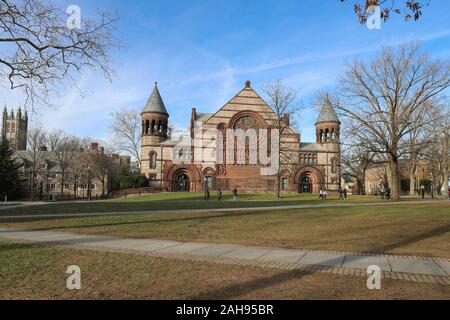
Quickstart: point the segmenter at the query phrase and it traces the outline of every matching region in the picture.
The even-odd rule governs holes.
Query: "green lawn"
[[[240,194],[238,201],[231,201],[231,194],[225,193],[222,201],[218,202],[212,192],[210,201],[204,201],[202,193],[166,193],[159,194],[124,198],[106,201],[78,202],[63,202],[41,205],[22,207],[0,210],[0,215],[25,214],[44,214],[53,213],[58,214],[73,213],[118,212],[143,211],[194,209],[240,208],[255,207],[286,206],[326,203],[328,204],[337,203],[341,204],[345,203],[380,202],[386,201],[374,196],[351,196],[345,201],[339,201],[337,195],[330,195],[326,201],[318,199],[317,195],[284,194],[282,198],[278,199],[272,194],[258,194],[252,193]],[[414,200],[418,198],[406,198],[403,200]]]
[[[12,244],[0,241],[0,299],[450,299],[450,289],[449,285],[428,284],[382,279],[382,290],[368,290],[366,286],[366,278],[328,274],[307,274],[296,271],[283,271],[251,267],[193,262],[114,253],[106,253],[65,248],[39,246],[27,244]],[[81,267],[81,290],[70,291],[66,289],[67,267],[74,264]]]
[[[0,222],[0,226],[35,229],[71,231],[85,234],[112,235],[122,237],[163,239],[206,242],[231,243],[292,248],[334,250],[431,256],[438,256],[450,258],[450,201],[441,201],[436,203],[349,207],[292,209],[271,211],[241,212],[187,213],[129,216],[110,216],[56,219],[41,219],[30,221]]]

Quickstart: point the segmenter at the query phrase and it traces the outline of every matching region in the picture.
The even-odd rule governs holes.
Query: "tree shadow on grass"
[[[190,297],[191,300],[212,299],[229,299],[236,298],[260,290],[281,284],[294,279],[300,279],[306,276],[314,273],[314,271],[294,270],[290,271],[279,272],[272,276],[236,283]],[[395,243],[372,248],[366,251],[372,253],[382,253],[407,245],[450,232],[450,224],[430,230],[417,235],[412,236]],[[322,263],[326,264],[326,260]]]
[[[133,225],[155,224],[160,223],[168,223],[188,221],[205,220],[225,218],[241,217],[250,216],[264,215],[269,212],[254,212],[232,213],[223,212],[223,213],[209,215],[205,216],[168,219],[144,220],[136,221],[114,222],[110,223],[88,224],[71,225],[40,228],[34,228],[29,230],[36,231],[49,231],[54,230],[75,229],[80,228],[84,229],[87,228],[110,227]],[[46,219],[33,219],[27,220],[25,219],[20,221],[8,222],[12,224],[15,223],[32,222],[50,220],[56,220],[56,218],[50,218]],[[274,211],[269,213],[274,214]],[[285,213],[284,211],[279,213]]]

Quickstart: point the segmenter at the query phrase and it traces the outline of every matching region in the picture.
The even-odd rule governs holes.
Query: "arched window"
[[[149,163],[150,169],[155,169],[157,165],[157,153],[155,152],[150,152],[149,157]]]

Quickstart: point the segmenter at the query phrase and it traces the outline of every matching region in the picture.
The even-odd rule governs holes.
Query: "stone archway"
[[[304,167],[300,169],[296,172],[294,182],[296,186],[299,193],[318,193],[320,189],[324,184],[324,176],[320,170],[314,167]]]
[[[174,165],[168,168],[164,175],[164,181],[165,189],[173,192],[177,191],[184,192],[193,192],[197,191],[202,190],[202,174],[194,165],[190,164],[181,164],[179,165]]]
[[[190,180],[189,176],[185,171],[181,170],[174,175],[173,184],[173,191],[178,192],[189,192],[190,190]]]

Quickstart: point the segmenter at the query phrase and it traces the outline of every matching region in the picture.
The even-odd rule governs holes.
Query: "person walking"
[[[341,188],[339,188],[339,200],[344,200],[344,190]]]
[[[323,189],[321,188],[319,192],[319,199],[324,199],[323,194]]]
[[[325,200],[327,199],[327,195],[328,195],[327,189],[326,188],[323,192],[323,196]]]
[[[238,193],[238,191],[236,187],[232,190],[232,193],[233,201],[237,201]]]
[[[423,200],[425,197],[425,186],[422,184],[420,188],[421,188],[421,194]]]
[[[347,190],[345,187],[343,191],[344,195],[344,200],[346,200],[348,195]]]
[[[217,191],[217,200],[220,201],[221,201],[222,197],[222,191],[220,187]]]
[[[385,197],[385,191],[386,193],[385,188],[383,184],[380,188],[381,199],[384,199]]]

